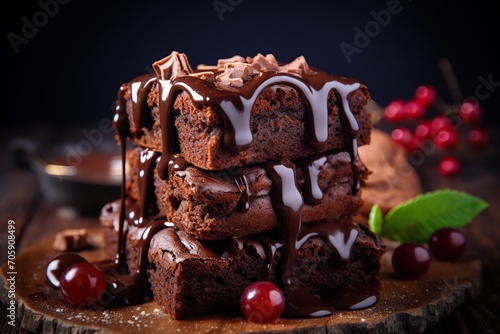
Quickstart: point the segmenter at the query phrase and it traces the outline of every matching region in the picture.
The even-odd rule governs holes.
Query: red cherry
[[[404,114],[408,119],[417,120],[424,116],[426,109],[425,105],[417,101],[409,101],[404,107]]]
[[[79,262],[69,267],[62,275],[60,281],[60,290],[65,299],[75,306],[90,306],[98,303],[101,298],[104,294],[106,290],[107,284],[105,276],[101,269],[92,263],[86,262]]]
[[[384,119],[389,122],[396,122],[404,120],[405,116],[404,111],[405,101],[404,101],[400,99],[396,99],[396,100],[391,101],[386,107],[384,111]]]
[[[439,171],[442,175],[448,177],[457,175],[460,171],[460,164],[459,160],[455,157],[451,156],[447,156],[447,157],[442,158],[438,165]]]
[[[411,242],[406,242],[398,246],[394,251],[392,258],[392,264],[395,271],[401,278],[414,279],[420,277],[427,272],[430,266],[431,259],[429,251],[423,246],[419,244]]]
[[[441,149],[450,148],[448,149],[456,148],[459,144],[459,138],[458,134],[456,130],[450,127],[449,128],[445,128],[440,130],[435,134],[434,139],[435,146]]]
[[[401,126],[396,128],[391,132],[391,136],[394,142],[405,147],[411,142],[413,138],[413,134],[411,130],[406,127]]]
[[[60,283],[60,278],[67,268],[76,263],[83,262],[87,261],[82,257],[77,254],[71,253],[65,253],[67,254],[62,254],[56,257],[49,262],[46,268],[46,279],[49,284],[55,289],[59,289]]]
[[[420,85],[416,90],[414,96],[414,100],[422,105],[426,107],[431,105],[434,104],[437,98],[437,93],[434,87],[433,87],[429,85]]]
[[[431,122],[427,121],[423,121],[419,123],[415,129],[415,137],[416,137],[421,140],[428,139],[432,137],[432,133]]]
[[[488,141],[488,135],[486,130],[481,128],[477,128],[475,129],[471,129],[468,134],[468,140],[471,146],[479,148],[484,147],[487,145]]]
[[[478,122],[481,118],[482,116],[482,109],[480,105],[477,101],[473,100],[467,100],[462,103],[459,108],[458,112],[459,116],[462,120],[465,123],[470,124]]]
[[[259,281],[251,284],[246,288],[242,294],[240,303],[242,311],[246,318],[251,321],[257,323],[269,323],[279,318],[284,310],[285,302],[285,298],[283,292],[273,283],[266,281]]]
[[[442,229],[435,231],[431,236],[428,243],[430,252],[438,259],[444,261],[456,261],[462,256],[465,251],[466,247],[466,240],[464,234],[460,231],[456,229],[452,228],[442,228]]]

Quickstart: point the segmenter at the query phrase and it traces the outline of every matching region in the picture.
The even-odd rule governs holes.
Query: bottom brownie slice
[[[264,235],[251,238],[234,238],[225,241],[211,242],[197,240],[191,235],[175,228],[166,227],[153,236],[149,245],[147,271],[155,300],[175,319],[180,319],[238,308],[242,292],[251,282],[268,279],[280,285],[282,254],[279,242],[274,242],[272,236]],[[301,289],[322,299],[330,298],[336,288],[346,285],[375,292],[380,286],[380,258],[385,250],[385,246],[380,239],[364,227],[347,220],[321,222],[306,225],[301,234],[300,244],[290,278],[289,290]],[[106,205],[101,216],[101,223],[104,228],[108,248],[114,251],[119,216],[118,211],[119,205],[114,204]],[[137,244],[143,237],[142,232],[145,228],[129,227],[126,245],[128,265],[131,270],[137,270]],[[326,238],[325,230],[330,231]],[[322,228],[315,229],[316,225]]]

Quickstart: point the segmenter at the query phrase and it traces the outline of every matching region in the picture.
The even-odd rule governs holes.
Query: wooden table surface
[[[444,188],[452,188],[466,191],[482,198],[490,204],[489,208],[483,212],[465,228],[469,251],[477,255],[483,264],[483,290],[479,297],[462,305],[449,316],[441,320],[436,327],[429,329],[428,333],[500,333],[500,166],[500,139],[493,129],[489,129],[492,137],[487,149],[473,150],[464,145],[456,152],[463,163],[461,176],[454,178],[444,178],[437,173],[436,161],[441,153],[434,153],[425,157],[424,163],[417,167],[426,191]],[[15,221],[16,231],[16,251],[20,252],[26,247],[53,235],[56,231],[79,227],[90,228],[98,225],[97,212],[84,215],[75,215],[73,211],[58,206],[44,198],[36,177],[31,170],[15,167],[12,156],[12,139],[25,138],[47,144],[63,143],[67,141],[78,142],[86,139],[82,131],[96,125],[81,125],[63,127],[52,125],[24,127],[25,128],[3,126],[0,131],[0,264],[7,260],[7,222],[11,220]],[[10,326],[8,322],[6,305],[0,305],[0,333],[27,333],[20,325]],[[104,136],[109,144],[112,140],[111,135]]]

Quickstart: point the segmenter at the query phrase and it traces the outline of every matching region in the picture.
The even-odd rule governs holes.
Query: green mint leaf
[[[376,204],[372,206],[369,216],[369,220],[368,222],[370,230],[376,234],[376,235],[380,235],[382,231],[383,221],[383,216],[382,211],[379,206],[379,205]]]
[[[391,209],[386,216],[382,229],[381,236],[397,241],[404,242],[413,241],[415,242],[426,243],[434,231],[445,227],[458,228],[463,226],[470,222],[475,216],[490,205],[479,198],[460,191],[452,190],[439,190],[420,195]]]

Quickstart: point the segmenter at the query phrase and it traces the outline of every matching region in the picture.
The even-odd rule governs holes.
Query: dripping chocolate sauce
[[[302,226],[301,221],[304,200],[296,182],[297,178],[293,167],[282,164],[265,164],[266,169],[272,180],[275,189],[273,203],[280,218],[280,230],[282,234],[282,244],[277,244],[268,238],[260,240],[264,248],[269,261],[267,277],[270,277],[274,255],[280,247],[284,258],[280,272],[281,280],[280,284],[286,297],[286,303],[283,317],[293,318],[314,317],[321,317],[331,315],[336,310],[349,310],[369,307],[375,304],[379,298],[378,292],[361,287],[352,287],[348,285],[338,287],[326,298],[322,298],[316,294],[304,288],[296,288],[291,291],[291,277],[293,273],[293,267],[300,248],[309,238],[320,237],[335,250],[337,261],[348,262],[351,255],[351,250],[359,233],[358,225],[349,220],[339,221],[323,221]],[[331,298],[335,296],[342,299]]]
[[[118,137],[122,161],[122,181],[120,205],[119,222],[118,239],[115,260],[116,265],[120,267],[126,267],[125,250],[125,235],[124,230],[125,212],[126,208],[125,204],[126,198],[126,154],[127,138],[131,137],[130,124],[126,111],[125,87],[122,85],[119,90],[117,98],[117,104],[113,124]]]
[[[280,230],[282,233],[282,250],[284,262],[281,269],[281,284],[285,296],[289,295],[293,266],[297,253],[300,247],[298,237],[301,227],[301,219],[304,202],[297,183],[297,179],[293,166],[282,164],[272,164],[268,163],[263,165],[272,179],[275,191],[273,193],[273,203],[277,212],[280,222]]]
[[[117,249],[115,259],[111,261],[103,261],[96,264],[102,268],[107,278],[108,286],[107,290],[111,295],[111,300],[116,303],[130,305],[141,303],[152,298],[151,288],[146,275],[147,251],[152,237],[159,231],[164,228],[173,226],[165,217],[155,216],[157,212],[156,201],[154,194],[153,174],[156,161],[160,153],[147,150],[141,153],[139,171],[139,204],[132,204],[126,195],[126,150],[127,140],[132,134],[130,130],[130,124],[126,111],[126,102],[123,85],[118,92],[116,112],[113,123],[118,136],[122,158],[122,185],[120,206]],[[126,236],[125,229],[125,222],[130,226],[143,227],[144,229],[138,242],[137,270],[133,272],[128,272],[125,249]],[[147,98],[147,93],[139,89],[137,93],[137,100],[132,102],[140,106],[141,113],[145,112],[143,99]],[[151,87],[150,80],[145,83],[140,80],[140,89]],[[135,118],[136,124],[143,124],[140,118]]]
[[[252,142],[252,133],[250,127],[250,113],[257,96],[267,87],[278,84],[288,85],[296,89],[305,105],[307,112],[306,136],[311,147],[317,150],[325,150],[328,138],[328,95],[332,89],[342,104],[339,108],[343,128],[349,136],[346,146],[356,177],[357,142],[358,125],[348,105],[347,95],[360,87],[359,83],[350,79],[335,77],[325,73],[303,74],[301,78],[292,75],[270,71],[262,73],[235,92],[221,89],[214,83],[192,76],[181,76],[171,80],[161,80],[149,75],[141,76],[129,83],[132,96],[132,117],[135,127],[132,132],[127,114],[123,85],[119,91],[114,124],[122,151],[122,187],[119,219],[118,246],[114,261],[99,264],[109,273],[115,273],[108,286],[117,301],[127,304],[139,303],[152,297],[146,274],[147,252],[152,236],[163,228],[173,228],[165,217],[158,216],[155,202],[153,176],[155,164],[160,178],[165,179],[176,170],[184,170],[189,164],[179,156],[178,138],[174,125],[174,100],[183,90],[189,94],[195,106],[210,105],[220,114],[225,124],[224,144],[229,150],[244,151]],[[273,203],[280,218],[281,241],[277,242],[266,236],[258,237],[266,252],[268,263],[268,280],[274,264],[274,259],[277,251],[282,252],[281,279],[279,283],[287,296],[286,317],[314,317],[330,315],[334,310],[373,306],[377,299],[374,293],[349,287],[340,287],[327,298],[321,298],[306,289],[291,289],[290,280],[293,274],[293,266],[301,245],[313,236],[319,236],[333,247],[341,261],[348,261],[358,230],[357,224],[350,222],[324,222],[302,226],[301,218],[304,201],[313,205],[321,203],[323,195],[318,183],[318,173],[327,158],[319,156],[303,165],[306,182],[304,197],[298,186],[294,165],[283,163],[267,163],[263,165],[274,184]],[[150,124],[147,102],[148,95],[155,83],[159,88],[159,111],[163,144],[161,153],[146,150],[141,154],[139,189],[140,197],[139,204],[132,204],[125,192],[126,139],[142,136],[142,128]],[[139,244],[138,269],[132,273],[127,272],[125,245],[126,239],[125,225],[144,228]],[[248,211],[250,198],[248,183],[240,168],[229,172],[241,193],[240,210]],[[359,191],[359,181],[357,177],[352,193]],[[342,296],[342,301],[338,303],[337,296]]]
[[[232,178],[240,193],[239,208],[241,212],[247,212],[250,207],[250,191],[248,181],[246,177],[243,173],[241,168],[234,169],[228,169],[227,172]]]
[[[144,150],[140,153],[139,180],[138,184],[139,186],[140,210],[139,214],[140,220],[158,213],[157,205],[154,190],[154,179],[153,175],[157,160],[160,154],[157,152],[150,150]],[[137,225],[141,225],[141,222],[134,224]]]
[[[149,118],[149,124],[146,120],[148,119],[143,115],[146,115],[148,109],[147,100],[147,96],[151,89],[153,84],[156,80],[156,77],[152,74],[145,74],[138,77],[130,83],[130,87],[132,107],[132,113],[135,125],[132,134],[137,137],[143,136],[143,127],[149,127],[152,123],[152,117]]]

